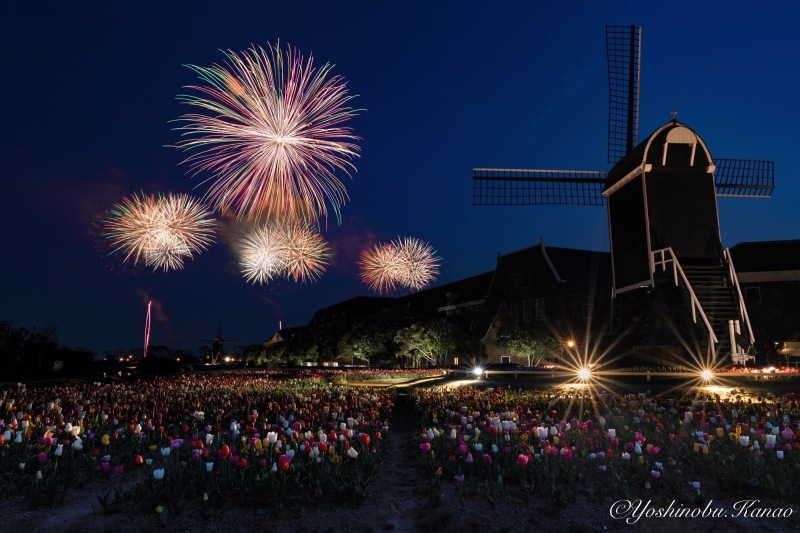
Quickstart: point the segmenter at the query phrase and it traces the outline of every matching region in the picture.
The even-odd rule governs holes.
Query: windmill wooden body
[[[650,291],[669,282],[684,295],[681,304],[706,336],[706,346],[712,360],[730,354],[734,362],[743,363],[752,357],[747,351],[755,341],[730,256],[721,243],[716,196],[770,197],[774,186],[774,164],[769,161],[715,158],[697,133],[674,118],[657,129],[642,142],[637,144],[638,130],[639,79],[641,51],[641,29],[635,26],[606,26],[609,73],[609,162],[614,164],[610,171],[529,170],[477,168],[473,170],[473,204],[478,205],[531,205],[542,204],[607,206],[613,271],[613,296],[645,289]]]

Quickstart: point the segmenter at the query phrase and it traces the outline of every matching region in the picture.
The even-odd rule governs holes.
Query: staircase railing
[[[710,346],[711,350],[712,358],[716,358],[715,349],[715,345],[719,341],[686,275],[673,252],[671,246],[663,249],[652,251],[653,274],[660,265],[662,271],[666,271],[668,262],[672,264],[674,284],[678,286],[679,275],[690,295],[692,315],[693,322],[697,324],[697,315],[698,311],[708,331],[711,342]]]
[[[740,316],[742,316],[747,327],[747,329],[751,345],[755,343],[755,339],[740,286],[729,250],[727,247],[724,251],[724,256],[728,266],[730,277],[735,288],[739,304]]]

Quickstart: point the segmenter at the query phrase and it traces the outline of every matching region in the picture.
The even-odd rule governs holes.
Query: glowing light
[[[590,369],[586,368],[582,368],[577,372],[578,377],[581,381],[585,381],[589,380],[591,376],[591,372]]]
[[[472,369],[472,374],[477,377],[479,377],[483,375],[484,371],[484,369],[478,366]]]
[[[123,262],[131,261],[134,265],[142,261],[147,266],[163,270],[178,269],[182,268],[186,259],[207,248],[214,242],[215,223],[208,208],[196,199],[186,195],[144,195],[140,197],[134,194],[129,198],[124,198],[123,202],[112,207],[105,225],[106,238],[110,241],[112,252],[124,254]]]
[[[709,381],[713,379],[713,372],[710,370],[706,369],[701,372],[701,376],[704,381]]]
[[[570,348],[574,348],[576,344],[574,340],[571,339],[567,341],[567,347]]]
[[[228,50],[225,63],[205,67],[188,65],[206,85],[184,87],[200,94],[178,96],[179,100],[198,111],[180,116],[182,139],[175,146],[191,153],[185,160],[193,176],[205,172],[210,176],[200,183],[209,185],[204,198],[221,211],[232,210],[240,217],[253,220],[284,219],[311,221],[328,215],[328,203],[340,221],[340,208],[348,199],[346,188],[334,173],[340,170],[349,176],[355,168],[351,161],[358,156],[357,137],[343,123],[358,113],[347,104],[351,99],[342,76],[330,76],[331,64],[316,68],[311,55],[306,59],[290,46],[283,52],[279,43],[267,50],[254,46],[238,54]]]

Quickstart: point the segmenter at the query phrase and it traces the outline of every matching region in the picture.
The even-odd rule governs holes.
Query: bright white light
[[[472,370],[472,374],[478,377],[479,377],[483,374],[483,370],[482,368],[478,366],[479,367],[474,367]]]
[[[591,376],[591,371],[587,368],[581,368],[578,372],[578,378],[583,381],[584,381],[588,380]]]
[[[709,381],[713,378],[713,374],[710,370],[706,369],[701,372],[701,376],[703,380],[708,381]]]

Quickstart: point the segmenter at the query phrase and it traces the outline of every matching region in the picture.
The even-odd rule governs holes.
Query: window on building
[[[524,271],[522,274],[522,287],[527,289],[530,285],[530,275],[529,271]]]
[[[532,322],[532,305],[531,300],[524,300],[523,303],[523,322]]]
[[[545,321],[545,298],[536,298],[535,302],[536,318],[537,321]]]
[[[510,286],[512,290],[514,290],[518,288],[519,279],[517,274],[513,274],[510,278]]]
[[[760,287],[745,287],[745,298],[748,303],[761,303],[761,298]]]
[[[512,316],[515,321],[519,321],[519,303],[517,302],[512,302],[510,307],[510,311]]]
[[[509,364],[511,363],[511,359],[510,356],[501,356],[500,360],[501,364]]]
[[[583,318],[593,318],[593,304],[583,304],[582,307],[583,314]]]

